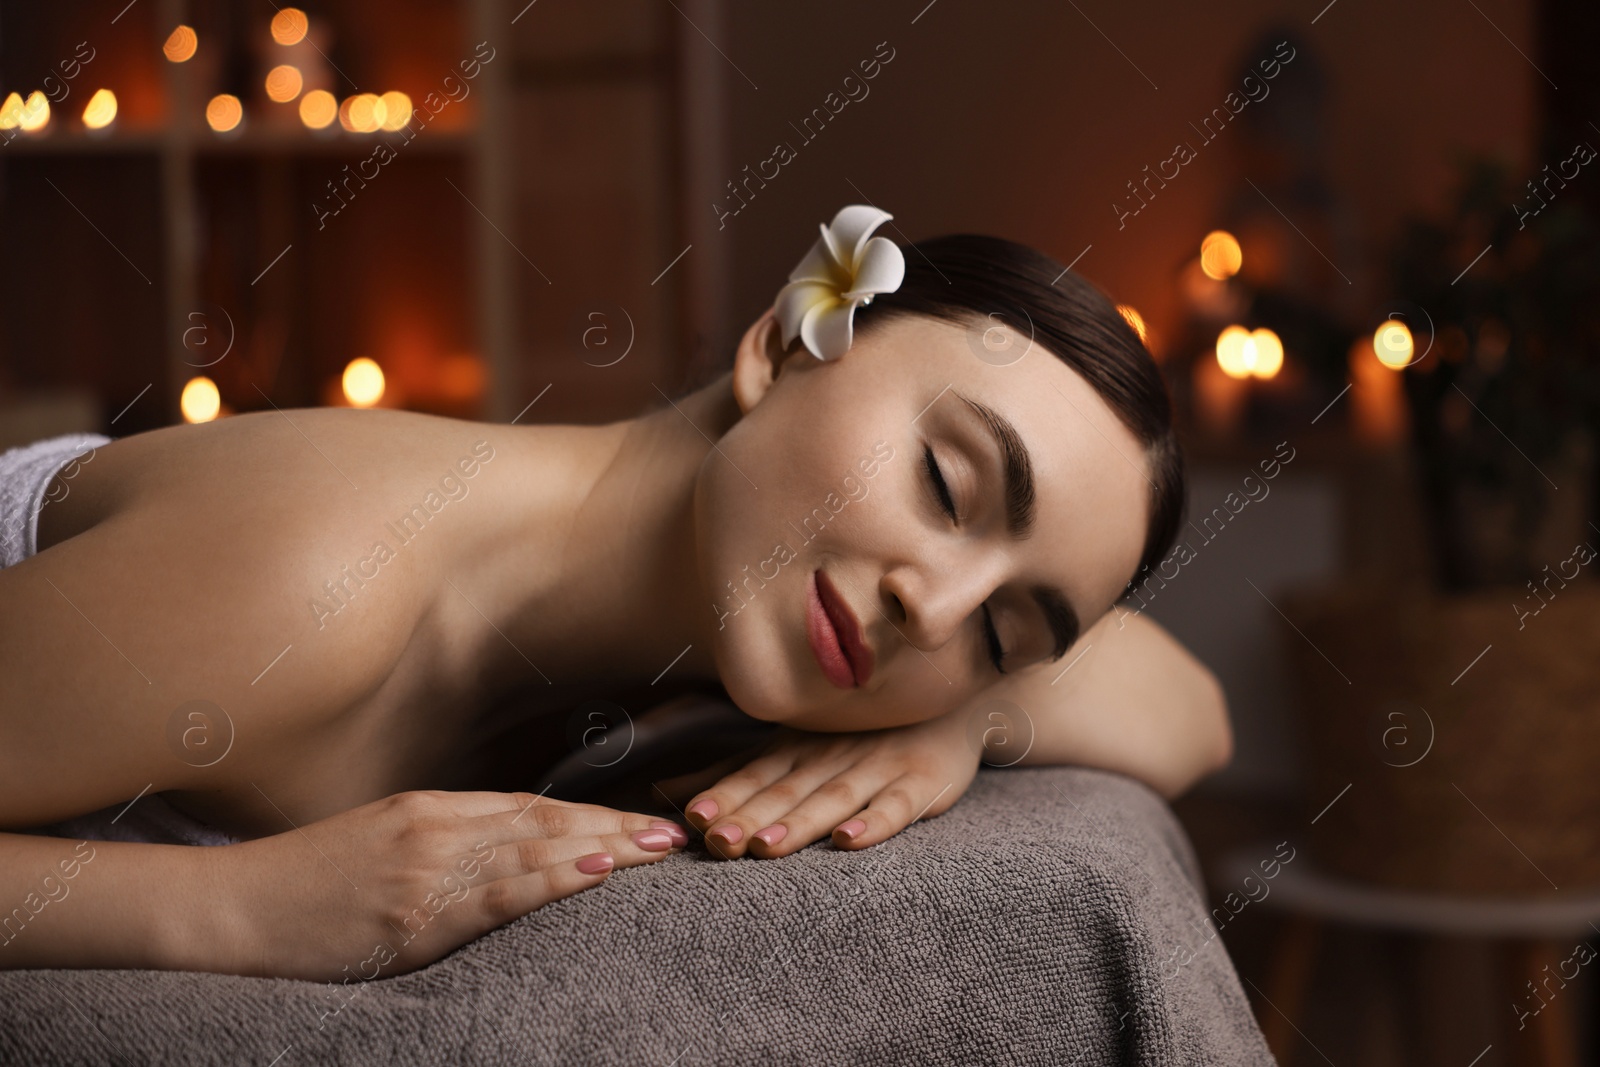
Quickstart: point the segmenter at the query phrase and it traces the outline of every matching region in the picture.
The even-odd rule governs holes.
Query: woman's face
[[[695,502],[700,578],[714,622],[714,655],[723,684],[739,707],[754,718],[827,732],[875,729],[931,719],[964,705],[1002,677],[991,663],[991,623],[1008,673],[1045,671],[1073,636],[1063,632],[1063,608],[1077,617],[1079,634],[1110,608],[1141,558],[1149,491],[1143,447],[1087,382],[1059,358],[1023,337],[999,360],[983,319],[965,327],[919,316],[889,318],[860,333],[843,359],[819,362],[798,343],[784,355],[771,311],[747,331],[736,357],[732,388],[743,415],[708,453],[699,471]],[[1001,439],[982,409],[1010,426],[1018,456],[1009,462]],[[1031,470],[1031,509],[1020,498],[1023,466]],[[1032,522],[1019,536],[1013,525],[1028,511]],[[952,519],[929,460],[955,508]],[[860,630],[853,642],[846,610]]]

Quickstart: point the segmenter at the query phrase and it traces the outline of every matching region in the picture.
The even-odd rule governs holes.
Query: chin
[[[783,723],[803,714],[805,709],[798,704],[788,662],[779,642],[760,624],[765,621],[757,617],[730,619],[715,649],[715,658],[721,683],[735,705],[748,716],[766,722]]]
[[[789,723],[804,712],[785,699],[789,694],[779,692],[767,681],[740,677],[738,671],[723,675],[723,685],[733,703],[745,714],[754,719],[775,724]]]

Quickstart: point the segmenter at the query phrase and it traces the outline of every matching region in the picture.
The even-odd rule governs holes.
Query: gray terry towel
[[[867,850],[846,853],[823,841],[785,859],[716,861],[694,848],[651,865],[616,871],[601,885],[517,919],[419,972],[347,986],[174,971],[0,971],[0,1064],[130,1064],[583,1064],[672,1065],[821,1064],[1248,1065],[1273,1063],[1221,940],[1208,937],[1193,849],[1165,802],[1123,775],[1073,767],[981,769],[970,790],[953,808]]]

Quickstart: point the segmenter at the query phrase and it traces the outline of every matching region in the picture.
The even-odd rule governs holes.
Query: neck
[[[707,387],[639,417],[600,426],[530,426],[509,439],[508,489],[492,520],[484,554],[469,564],[476,589],[505,591],[494,598],[499,610],[483,609],[506,637],[489,644],[490,672],[514,683],[572,685],[600,679],[619,684],[649,683],[664,675],[671,681],[718,680],[712,648],[716,620],[698,573],[693,492],[700,467],[717,439],[739,418],[727,374]]]

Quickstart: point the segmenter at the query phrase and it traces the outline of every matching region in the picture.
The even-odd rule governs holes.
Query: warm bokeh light
[[[21,97],[17,92],[13,91],[5,97],[3,104],[0,104],[0,129],[10,129],[19,127],[21,123],[21,115],[23,104]]]
[[[1216,343],[1216,354],[1218,364],[1229,377],[1241,379],[1249,376],[1254,362],[1254,345],[1250,338],[1250,333],[1241,326],[1233,325],[1223,330]]]
[[[242,120],[242,105],[238,98],[230,94],[219,94],[210,100],[206,109],[206,119],[209,126],[217,132],[228,132],[236,128]]]
[[[1225,280],[1238,272],[1242,264],[1242,249],[1234,236],[1226,231],[1217,230],[1210,233],[1203,239],[1201,247],[1201,267],[1207,276],[1216,280]]]
[[[413,111],[412,101],[408,95],[399,91],[384,92],[380,98],[383,115],[380,124],[382,129],[395,132],[405,127],[412,117]]]
[[[265,78],[265,89],[268,96],[272,101],[282,103],[291,101],[300,95],[303,85],[302,74],[296,66],[284,64],[273,68]]]
[[[274,40],[281,45],[292,45],[298,43],[305,37],[308,27],[308,19],[304,12],[297,8],[290,7],[281,9],[271,19],[271,33]]]
[[[110,89],[101,88],[94,93],[85,108],[82,117],[84,125],[90,129],[101,129],[109,125],[114,119],[117,113],[117,101],[114,93]]]
[[[212,380],[204,376],[197,376],[186,383],[181,394],[180,407],[185,420],[190,423],[201,423],[211,421],[216,418],[220,410],[220,396],[217,388]]]
[[[1270,329],[1248,331],[1240,325],[1228,326],[1219,336],[1216,345],[1217,362],[1226,374],[1237,379],[1242,379],[1253,375],[1265,379],[1273,378],[1283,366],[1284,352],[1280,338]]]
[[[1357,441],[1388,447],[1404,439],[1409,421],[1403,377],[1373,358],[1373,344],[1366,338],[1357,338],[1348,351],[1347,360],[1351,384],[1349,417],[1351,428]]]
[[[1372,347],[1378,359],[1384,366],[1397,370],[1404,368],[1411,362],[1414,349],[1413,337],[1407,326],[1400,322],[1392,319],[1383,323],[1375,332]]]
[[[386,115],[386,107],[382,99],[377,94],[363,93],[346,98],[340,108],[339,117],[341,123],[346,130],[360,133],[374,132],[379,129]]]
[[[192,58],[197,49],[197,36],[194,29],[186,25],[179,25],[168,37],[163,45],[163,52],[168,60],[175,63],[182,63]]]
[[[1139,312],[1130,305],[1118,304],[1117,310],[1135,331],[1141,342],[1148,342],[1148,332],[1146,324]]]
[[[385,388],[384,374],[376,362],[366,357],[359,357],[349,362],[342,375],[342,386],[345,397],[353,406],[364,408],[373,406],[382,398]]]
[[[317,129],[327,128],[338,116],[340,106],[331,92],[318,89],[306,93],[301,99],[299,106],[299,113],[301,120],[308,128]]]
[[[1284,352],[1282,342],[1276,333],[1269,329],[1259,329],[1251,333],[1250,338],[1254,346],[1254,357],[1252,373],[1260,379],[1269,379],[1275,376],[1283,366]]]
[[[42,92],[35,90],[26,99],[19,114],[19,126],[25,132],[35,132],[41,130],[49,123],[51,114],[49,101]]]

